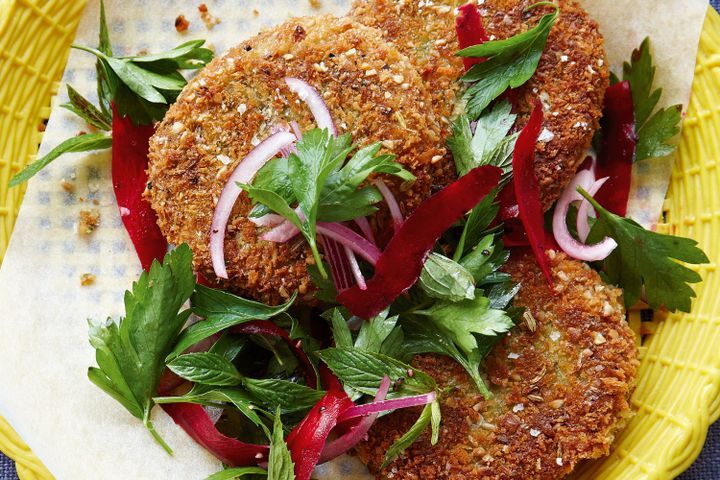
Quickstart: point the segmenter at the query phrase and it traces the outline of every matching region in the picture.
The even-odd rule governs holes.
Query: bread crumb
[[[254,16],[259,16],[259,12],[260,13],[257,9],[253,9],[252,12]]]
[[[213,27],[221,22],[219,18],[214,16],[210,14],[208,9],[205,3],[199,5],[198,9],[201,18],[205,25],[208,30],[212,29]]]
[[[315,9],[317,9],[321,8],[322,5],[320,0],[309,0],[310,6]]]
[[[175,23],[174,23],[176,31],[179,32],[184,32],[188,30],[190,23],[185,17],[182,13],[175,19]]]
[[[94,284],[96,279],[95,275],[91,273],[85,273],[80,276],[80,285],[83,286],[89,286]]]
[[[61,182],[61,186],[65,192],[71,193],[75,192],[76,188],[75,184],[62,178]]]
[[[96,208],[91,210],[81,210],[79,217],[78,232],[80,235],[87,236],[92,234],[97,228],[100,224],[100,212]]]

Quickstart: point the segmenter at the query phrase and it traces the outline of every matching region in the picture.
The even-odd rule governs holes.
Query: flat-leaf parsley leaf
[[[126,316],[117,322],[98,323],[90,322],[90,343],[96,350],[96,360],[99,368],[90,367],[87,374],[91,381],[119,402],[133,415],[142,421],[159,443],[170,453],[170,448],[156,432],[150,419],[150,412],[154,404],[153,398],[157,391],[161,374],[165,366],[165,359],[172,347],[178,334],[190,315],[190,310],[179,312],[183,305],[190,297],[195,286],[195,278],[192,267],[192,252],[185,243],[165,256],[163,263],[154,260],[149,272],[143,272],[139,279],[125,295]]]
[[[470,119],[477,119],[485,108],[509,88],[516,88],[527,82],[532,76],[536,70],[551,29],[559,15],[559,9],[556,5],[549,2],[540,2],[528,8],[536,8],[542,6],[554,7],[554,12],[543,16],[536,27],[507,39],[491,41],[469,47],[459,51],[457,55],[464,57],[484,57],[488,60],[474,66],[461,80],[472,84],[464,95],[467,104],[466,109]]]
[[[698,248],[696,240],[661,234],[647,230],[632,220],[620,217],[606,210],[580,187],[578,191],[591,203],[598,213],[598,217],[588,237],[588,244],[596,243],[606,237],[612,237],[619,245],[602,263],[604,277],[607,282],[623,288],[626,308],[632,306],[641,296],[644,287],[646,301],[651,308],[665,307],[669,311],[679,311],[689,312],[695,292],[688,284],[697,283],[702,280],[700,275],[675,260],[691,264],[703,264],[709,261],[704,252]]]

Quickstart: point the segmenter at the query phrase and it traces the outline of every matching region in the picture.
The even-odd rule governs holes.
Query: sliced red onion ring
[[[353,277],[347,256],[343,255],[342,248],[336,241],[330,240],[319,234],[319,239],[322,245],[325,256],[331,268],[331,272],[336,289],[339,292],[349,288],[353,286]]]
[[[358,217],[354,221],[361,231],[367,240],[376,245],[377,245],[376,238],[375,240],[374,234],[366,217]]]
[[[328,108],[324,100],[313,87],[303,80],[297,78],[287,77],[285,81],[291,91],[295,93],[307,104],[315,119],[318,128],[323,129],[327,129],[331,135],[336,136],[337,132]]]
[[[298,139],[302,138],[302,132],[298,123],[294,120],[290,122],[291,129]]]
[[[434,401],[437,397],[435,392],[431,392],[426,394],[389,400],[380,401],[351,407],[341,414],[338,420],[339,423],[358,417],[375,414],[382,412],[399,409],[425,405]]]
[[[290,127],[286,124],[275,124],[271,130],[271,134],[282,132],[291,132]],[[297,151],[294,144],[288,146],[281,149],[280,154],[283,158],[287,158],[291,153],[295,153]],[[303,138],[300,133],[300,135],[296,132],[294,132],[297,139]]]
[[[382,180],[377,179],[373,182],[384,198],[389,208],[393,220],[394,230],[397,231],[403,223],[404,219],[400,209],[399,205],[392,192]]]
[[[283,243],[288,241],[300,233],[300,230],[288,220],[285,220],[261,236],[262,240],[278,243]]]
[[[218,278],[228,278],[225,262],[224,251],[224,240],[228,221],[234,205],[242,191],[237,183],[249,183],[260,168],[279,153],[281,149],[291,144],[297,139],[294,134],[287,132],[279,132],[270,136],[251,150],[248,154],[238,165],[230,176],[225,185],[215,208],[211,227],[210,242],[210,249],[214,272]]]
[[[300,233],[299,229],[287,219],[283,219],[280,223],[271,230],[262,235],[261,240],[270,241],[277,243],[283,243],[288,241]],[[299,206],[294,210],[302,222],[305,218]]]
[[[369,415],[361,420],[358,424],[351,428],[348,432],[336,439],[326,443],[318,463],[321,464],[336,458],[350,450],[366,437],[370,429],[376,420],[378,413]],[[386,397],[390,387],[391,382],[388,376],[384,376],[375,397],[375,402],[382,402]]]
[[[279,225],[284,222],[285,222],[285,218],[280,215],[272,213],[269,213],[261,217],[253,218],[254,217],[249,218],[256,226],[267,227],[274,227]]]
[[[365,280],[353,251],[349,247],[345,246],[344,249],[345,255],[346,255],[356,282],[361,290],[366,290],[367,286]]]
[[[353,252],[359,255],[374,266],[377,262],[381,254],[380,250],[373,244],[349,228],[339,223],[318,222],[316,228],[318,233],[328,238],[336,241],[345,246],[350,248]]]
[[[583,198],[578,210],[577,223],[577,230],[579,238],[582,242],[586,242],[588,236],[590,232],[590,227],[588,218],[594,211],[590,203],[587,199]],[[594,182],[586,191],[593,197],[606,182],[610,177],[605,177]]]
[[[580,185],[587,191],[593,185],[594,176],[590,170],[583,170],[577,174],[567,187],[558,201],[553,216],[553,231],[556,241],[563,251],[573,258],[584,261],[597,261],[605,259],[618,245],[612,238],[607,237],[597,244],[589,245],[581,243],[574,238],[567,227],[567,217],[570,205],[574,202],[584,200],[577,190]]]

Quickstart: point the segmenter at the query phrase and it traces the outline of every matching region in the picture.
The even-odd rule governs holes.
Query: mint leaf
[[[602,262],[602,266],[606,282],[622,287],[626,308],[633,306],[640,298],[644,287],[645,299],[649,306],[654,309],[663,307],[670,311],[690,312],[691,299],[697,296],[689,284],[701,282],[701,275],[674,260],[691,264],[704,264],[710,262],[704,252],[698,248],[696,240],[661,234],[647,230],[632,220],[620,217],[606,210],[582,188],[577,189],[590,202],[598,213],[598,217],[588,237],[588,244],[596,243],[607,237],[613,238],[618,244],[617,248]]]
[[[271,411],[278,409],[284,414],[288,413],[305,412],[311,408],[323,397],[325,392],[307,387],[287,380],[275,379],[261,379],[245,378],[243,384],[246,390],[265,408]]]
[[[651,43],[649,38],[645,38],[639,48],[633,51],[630,63],[625,62],[623,68],[623,79],[630,83],[632,92],[636,130],[638,138],[636,152],[635,161],[666,156],[674,152],[677,147],[668,143],[672,139],[680,132],[682,105],[676,105],[661,109],[653,114],[663,92],[661,88],[653,89],[656,70],[651,51]]]
[[[438,443],[439,439],[441,419],[441,410],[440,406],[439,401],[436,400],[430,404],[431,410],[431,445],[435,445]]]
[[[353,348],[353,343],[352,334],[343,315],[338,308],[333,308],[329,314],[332,327],[332,335],[336,347],[341,348]]]
[[[507,39],[491,41],[463,49],[457,55],[464,57],[484,57],[488,60],[475,66],[461,79],[467,83],[473,83],[463,95],[467,103],[466,109],[471,120],[478,118],[484,109],[509,88],[516,88],[527,82],[532,76],[536,70],[551,29],[559,15],[559,8],[554,4],[547,2],[542,2],[529,7],[548,6],[555,8],[554,13],[544,15],[536,27]]]
[[[67,109],[83,119],[88,124],[98,129],[110,132],[111,128],[112,117],[106,115],[86,99],[71,86],[67,84],[67,91],[70,102],[60,106]]]
[[[110,76],[99,58],[96,62],[97,88],[97,92],[101,110],[105,118],[112,119],[112,113],[113,93],[115,89],[115,78]],[[106,18],[104,0],[101,0],[100,5],[99,37],[98,50],[109,56],[113,54],[109,36],[109,31]]]
[[[432,422],[439,427],[439,420],[435,415],[432,404],[429,404],[424,407],[420,416],[416,422],[408,431],[394,442],[387,451],[384,457],[383,462],[380,468],[381,470],[388,466],[394,459],[412,445]],[[439,411],[439,407],[435,407],[436,411]]]
[[[196,393],[190,392],[186,395],[180,396],[158,397],[154,398],[155,404],[188,403],[196,403],[204,406],[223,407],[223,404],[230,404],[237,408],[240,412],[257,426],[261,427],[264,425],[257,413],[258,407],[254,404],[255,399],[243,391],[235,389],[223,388],[221,389],[213,389],[206,391]]]
[[[268,463],[267,480],[295,480],[294,465],[292,459],[283,435],[283,428],[279,411],[275,416],[273,431],[271,438]]]
[[[232,363],[225,357],[214,353],[206,352],[197,352],[179,356],[166,365],[169,369],[182,378],[196,383],[215,386],[235,386],[240,384],[243,378]]]
[[[433,252],[426,261],[418,281],[420,287],[429,297],[454,302],[473,299],[475,295],[475,282],[471,273],[461,265],[442,255]]]
[[[103,113],[109,114],[109,103],[113,102],[121,116],[129,115],[135,124],[149,124],[162,119],[170,103],[174,102],[187,82],[179,70],[203,68],[214,56],[210,50],[202,47],[204,40],[196,40],[187,42],[167,52],[143,56],[113,57],[111,50],[104,15],[104,9],[101,9],[101,43],[98,49],[74,45],[73,47],[95,55],[98,60],[97,68],[99,85],[98,92]]]
[[[394,398],[425,393],[435,390],[436,386],[434,380],[426,374],[415,369],[409,365],[382,354],[355,349],[330,348],[317,352],[320,357],[344,384],[366,395],[375,395],[383,377],[387,375],[396,387],[387,397]],[[408,375],[411,370],[413,372],[412,376]]]
[[[90,342],[96,351],[96,360],[99,368],[92,367],[87,371],[90,380],[118,401],[136,417],[141,419],[158,442],[170,453],[170,449],[155,431],[150,418],[150,412],[154,404],[153,399],[158,387],[160,377],[165,366],[165,359],[182,327],[189,317],[189,310],[178,313],[191,294],[196,283],[192,268],[192,251],[184,243],[166,255],[162,264],[154,260],[149,272],[143,272],[139,279],[125,295],[126,316],[117,324],[111,321],[105,324],[90,322]]]
[[[228,468],[224,470],[218,472],[206,478],[206,480],[234,480],[242,477],[246,475],[266,475],[267,471],[259,467],[239,467],[235,468]]]
[[[252,320],[266,320],[286,311],[292,304],[296,297],[295,293],[287,303],[273,307],[257,302],[245,299],[226,292],[198,285],[192,297],[193,311],[199,316],[206,319],[190,326],[181,333],[174,347],[168,356],[168,360],[176,357],[193,345],[204,339],[233,326]]]
[[[49,152],[49,153],[25,167],[22,171],[12,177],[9,183],[10,188],[19,185],[27,181],[57,158],[66,153],[73,153],[109,149],[112,145],[112,139],[104,133],[97,133],[93,134],[86,134],[73,137],[64,141]]]

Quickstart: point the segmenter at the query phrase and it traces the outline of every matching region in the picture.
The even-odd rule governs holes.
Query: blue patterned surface
[[[720,423],[713,425],[708,433],[708,439],[705,447],[697,461],[689,470],[679,477],[679,480],[707,480],[720,479]],[[0,452],[0,480],[17,480],[17,476],[13,462]],[[710,2],[716,9],[720,10],[720,0],[710,0]]]

